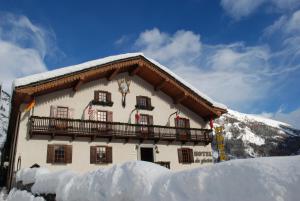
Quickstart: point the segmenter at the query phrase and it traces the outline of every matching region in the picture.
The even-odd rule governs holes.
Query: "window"
[[[107,120],[107,112],[106,111],[102,111],[98,110],[97,113],[97,120],[100,121],[106,122]]]
[[[190,128],[189,130],[190,126],[189,119],[183,118],[175,118],[175,125],[176,129],[177,139],[185,141],[189,139],[190,137]]]
[[[151,104],[151,99],[149,97],[143,96],[137,96],[136,98],[137,102],[136,104],[136,108],[140,109],[149,110],[153,110],[154,108]]]
[[[93,164],[110,163],[112,163],[112,147],[104,146],[91,146],[90,149],[90,163]]]
[[[68,107],[62,107],[58,106],[57,108],[56,115],[57,118],[68,118]]]
[[[61,163],[65,164],[68,163],[72,163],[72,145],[48,145],[47,152],[47,163]]]
[[[147,125],[154,125],[153,124],[153,116],[144,114],[141,114],[138,122],[136,123],[140,125],[138,126],[137,127],[137,131],[143,133],[149,133],[154,131],[153,128],[153,127]],[[142,125],[146,125],[147,126],[144,126]]]
[[[142,107],[147,107],[147,97],[139,97],[138,100],[137,105],[138,105]]]
[[[93,103],[94,105],[111,106],[113,105],[113,102],[111,100],[111,93],[110,93],[106,91],[102,91],[96,90],[98,91],[94,91],[94,98]]]
[[[55,146],[54,149],[54,162],[57,163],[64,163],[65,159],[65,151],[64,146]]]
[[[141,114],[139,123],[142,125],[148,125],[149,123],[149,116],[147,115],[142,115]],[[148,127],[144,126],[141,126],[141,132],[148,132]]]
[[[189,128],[190,127],[189,120],[190,119],[182,118],[176,118],[175,121],[175,126],[179,128]]]
[[[98,94],[99,98],[99,101],[102,102],[107,102],[107,93],[105,92],[99,92],[99,96]]]
[[[96,163],[98,163],[105,162],[106,160],[106,147],[96,147]]]
[[[179,163],[193,163],[194,161],[193,153],[193,149],[187,148],[179,148],[178,151],[178,157]]]

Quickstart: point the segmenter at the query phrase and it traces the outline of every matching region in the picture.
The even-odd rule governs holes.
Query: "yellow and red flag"
[[[31,110],[35,105],[35,99],[34,99],[30,101],[30,104],[29,102],[25,109],[25,112],[27,112]]]

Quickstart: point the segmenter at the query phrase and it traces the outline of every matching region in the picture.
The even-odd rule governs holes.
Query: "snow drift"
[[[35,195],[51,193],[56,193],[56,201],[126,201],[133,201],[138,200],[149,201],[168,200],[177,201],[196,200],[215,201],[219,200],[226,201],[254,201],[283,200],[287,201],[291,200],[299,200],[300,173],[299,169],[300,165],[300,156],[290,156],[288,157],[278,157],[247,159],[229,161],[210,166],[177,172],[171,171],[163,167],[148,162],[136,161],[127,162],[123,164],[114,166],[108,169],[100,169],[80,175],[67,171],[48,173],[44,170],[42,174],[36,171],[36,175],[30,173],[21,175],[18,179],[23,180],[23,175],[28,181],[28,175],[30,174],[35,182],[31,189]]]

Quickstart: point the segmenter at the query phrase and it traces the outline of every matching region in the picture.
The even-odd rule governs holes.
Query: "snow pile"
[[[154,64],[163,71],[167,73],[174,78],[185,85],[185,86],[189,88],[204,99],[211,103],[213,106],[224,109],[228,108],[224,105],[213,100],[205,94],[194,87],[188,83],[182,78],[158,62],[152,59],[145,57],[143,53],[126,53],[128,54],[123,54],[112,56],[90,61],[83,63],[66,67],[61,68],[54,70],[42,73],[36,74],[22,78],[16,79],[13,84],[13,87],[17,87],[22,86],[49,79],[84,70],[113,62],[120,60],[133,58],[139,56],[143,57]]]
[[[30,193],[26,191],[22,191],[14,189],[12,189],[9,194],[7,198],[8,199],[3,199],[3,201],[45,201],[44,198],[40,197],[36,197],[34,196]],[[2,201],[1,199],[0,201]]]
[[[40,177],[40,175],[50,173],[50,171],[48,169],[44,168],[25,168],[17,172],[16,179],[17,182],[22,181],[24,185],[29,184],[35,183],[37,177]]]
[[[229,161],[210,166],[177,172],[171,171],[163,167],[147,162],[137,161],[127,162],[123,164],[114,166],[108,169],[100,169],[81,175],[74,175],[66,171],[58,174],[54,173],[43,174],[36,176],[36,182],[32,188],[33,193],[56,193],[56,201],[106,201],[136,201],[140,200],[147,201],[162,201],[169,200],[176,201],[197,200],[214,201],[218,200],[227,201],[266,201],[281,200],[290,201],[299,200],[300,173],[299,169],[300,165],[300,156],[290,156],[288,157],[278,157],[247,159]],[[66,179],[53,179],[53,177],[63,177]]]

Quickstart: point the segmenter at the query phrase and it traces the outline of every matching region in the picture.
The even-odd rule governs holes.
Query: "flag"
[[[92,104],[89,104],[88,109],[88,115],[90,120],[93,120],[94,118],[93,113],[94,113],[92,108]]]
[[[25,111],[26,112],[30,111],[35,105],[35,99],[34,99],[26,106]]]

